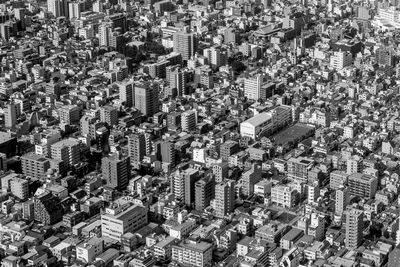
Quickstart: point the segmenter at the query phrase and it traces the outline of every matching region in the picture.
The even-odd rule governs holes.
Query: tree
[[[146,57],[143,53],[139,51],[136,55],[133,61],[133,62],[137,64],[144,60],[146,60]]]
[[[232,63],[232,67],[233,69],[236,73],[240,73],[244,71],[245,69],[246,71],[246,67],[242,62],[238,61],[235,61]]]

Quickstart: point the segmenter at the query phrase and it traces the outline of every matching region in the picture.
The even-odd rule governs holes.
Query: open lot
[[[310,136],[314,131],[314,128],[310,126],[303,124],[298,123],[274,134],[272,137],[276,142],[276,144],[285,146],[286,145],[290,142],[295,143],[301,141],[306,138]]]

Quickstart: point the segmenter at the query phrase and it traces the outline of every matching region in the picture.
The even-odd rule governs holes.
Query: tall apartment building
[[[257,164],[253,164],[250,170],[249,170],[244,173],[243,174],[241,179],[242,183],[242,193],[247,196],[251,196],[254,192],[254,185],[259,182],[262,178],[261,173],[261,166]]]
[[[82,135],[86,137],[90,137],[92,140],[96,139],[96,131],[105,125],[104,124],[104,123],[99,121],[99,119],[95,117],[87,115],[84,115],[80,120],[80,127]]]
[[[228,160],[230,156],[236,154],[238,151],[239,153],[239,145],[236,141],[230,140],[228,140],[220,146],[220,158],[224,161],[228,161]]]
[[[169,94],[172,96],[182,96],[187,94],[187,84],[189,81],[189,72],[186,70],[180,68],[180,65],[176,65],[174,66],[170,66],[166,68],[167,75],[167,81],[169,82],[169,86],[172,91],[176,90],[176,92],[172,93]]]
[[[215,182],[218,183],[222,182],[223,180],[228,178],[229,176],[229,166],[228,162],[224,162],[217,164],[213,165],[212,170],[213,173],[215,177]]]
[[[144,226],[148,224],[147,208],[135,205],[126,204],[116,207],[112,206],[106,209],[106,213],[101,216],[101,229],[103,237],[108,237],[117,241],[121,241],[121,236],[128,232],[133,233],[137,230]]]
[[[195,187],[196,183],[201,177],[198,171],[194,169],[189,168],[182,172],[180,174],[184,180],[184,187],[185,185],[184,192],[184,203],[188,206],[192,206],[195,202]]]
[[[308,228],[308,235],[310,235],[314,237],[316,241],[321,241],[325,239],[325,218],[323,215],[316,213],[312,213],[310,217],[310,224]]]
[[[135,133],[128,136],[128,153],[130,158],[131,164],[135,169],[139,168],[140,163],[143,159],[143,158],[146,154],[146,144],[145,135],[142,133]]]
[[[181,114],[181,123],[182,131],[189,132],[195,129],[197,124],[197,116],[196,111],[192,110],[187,110],[189,111],[186,111]]]
[[[226,28],[224,32],[224,43],[228,44],[229,43],[233,43],[235,44],[239,42],[239,35],[236,28]]]
[[[335,51],[333,55],[331,56],[330,61],[330,66],[335,69],[338,70],[342,70],[343,68],[348,66],[352,64],[353,62],[353,58],[351,53],[346,51]]]
[[[10,187],[12,195],[13,195],[18,198],[18,199],[23,200],[27,199],[29,196],[29,181],[25,179],[17,177],[14,177],[10,182]]]
[[[175,153],[176,155],[175,144],[171,142],[166,141],[168,142],[162,142],[160,146],[161,154],[161,159],[162,163],[166,163],[170,165],[172,166],[170,167],[174,167],[176,162],[175,163],[176,159]]]
[[[395,52],[393,48],[385,47],[380,47],[375,51],[376,57],[376,59],[377,63],[381,66],[389,66],[394,67],[395,65],[395,58],[396,60]]]
[[[363,211],[356,209],[349,209],[346,213],[346,225],[345,240],[346,248],[351,249],[356,249],[361,245],[363,238]]]
[[[120,154],[115,154],[108,157],[104,157],[102,160],[102,171],[103,179],[106,180],[108,186],[121,190],[126,188],[129,182],[130,177],[131,173],[130,162],[130,157],[123,158]]]
[[[48,170],[50,167],[50,160],[42,156],[34,154],[35,153],[30,153],[23,155],[21,158],[22,171],[24,175],[33,179],[36,180],[44,179]]]
[[[35,205],[34,204],[34,200],[30,199],[22,203],[22,218],[23,218],[30,221],[33,220],[34,220],[34,209]]]
[[[349,175],[347,173],[340,171],[336,170],[330,173],[330,188],[334,190],[338,189],[346,184],[347,184],[347,180]]]
[[[215,211],[215,216],[221,218],[223,218],[234,211],[234,203],[235,189],[235,185],[234,181],[230,180],[225,180],[215,186],[215,205],[217,208]]]
[[[343,215],[343,214],[345,211],[347,206],[350,202],[350,198],[349,189],[346,187],[342,187],[337,189],[336,188],[335,197],[335,213],[338,215]]]
[[[79,123],[80,115],[80,108],[76,106],[72,105],[65,105],[67,106],[63,106],[58,109],[59,119],[61,123],[64,123],[70,125]]]
[[[253,77],[245,79],[244,84],[244,96],[248,98],[250,100],[256,100],[256,101],[261,98],[261,89],[263,82],[264,77],[262,74],[258,74],[254,77]]]
[[[288,160],[287,164],[288,174],[288,178],[298,181],[301,183],[307,183],[308,181],[308,172],[314,165],[314,160],[310,158],[302,157],[295,158],[293,157]]]
[[[129,81],[124,81],[117,83],[119,90],[119,95],[120,101],[124,103],[126,107],[133,107],[134,105],[135,88],[133,82]]]
[[[199,242],[188,240],[182,242],[177,245],[172,245],[172,260],[178,263],[183,266],[202,267],[207,267],[211,266],[212,260],[212,245],[209,243],[203,241]]]
[[[4,119],[5,127],[9,128],[13,128],[16,126],[17,122],[17,105],[14,104],[14,103],[11,103],[7,104],[4,110]]]
[[[38,196],[35,196],[34,201],[34,215],[35,221],[39,222],[45,225],[51,225],[56,223],[62,220],[62,217],[64,213],[63,209],[60,203],[60,200],[49,192],[45,192]]]
[[[54,17],[66,16],[68,19],[69,15],[68,6],[68,1],[64,0],[47,0],[47,11],[51,13]]]
[[[351,174],[355,173],[359,173],[362,171],[363,163],[363,158],[359,156],[355,155],[356,156],[353,156],[347,160],[346,165],[347,168],[346,173],[350,175]]]
[[[77,1],[73,2],[68,2],[68,10],[69,18],[71,19],[76,18],[80,18],[83,11],[85,11],[85,2]]]
[[[195,185],[197,181],[201,178],[198,171],[194,169],[190,168],[182,171],[179,171],[172,176],[171,177],[171,184],[172,192],[176,200],[182,201],[188,206],[192,205],[195,201]]]
[[[352,173],[348,178],[348,187],[351,195],[363,197],[369,199],[374,197],[377,190],[378,184],[378,179],[375,177],[370,175],[358,173]]]
[[[118,124],[118,110],[116,107],[109,105],[107,105],[100,108],[100,118],[101,122],[105,123],[110,127]]]
[[[134,102],[135,100],[135,108],[137,109],[145,116],[151,117],[152,116],[159,111],[159,98],[158,100],[159,94],[159,89],[158,84],[154,83],[152,83],[146,82],[148,83],[144,83],[136,84],[135,89]]]
[[[286,185],[278,185],[274,186],[271,190],[271,202],[283,207],[287,208],[291,208],[296,206],[299,203],[300,199],[300,193],[297,188],[291,185],[292,184],[288,184]]]
[[[68,168],[77,164],[81,162],[80,159],[81,150],[80,148],[81,144],[79,140],[72,138],[67,138],[69,139],[64,139],[51,145],[51,155],[53,159],[57,159],[63,161],[67,167]]]
[[[197,43],[198,43],[196,35],[193,33],[189,33],[188,29],[187,28],[182,31],[174,33],[173,36],[173,45],[174,43],[173,51],[181,54],[184,61],[186,61],[192,57],[196,53],[197,47]]]
[[[218,47],[214,47],[216,46],[209,48],[203,50],[203,54],[208,60],[209,65],[210,65],[214,68],[218,68],[226,64],[227,57],[225,52],[221,51],[222,50]]]
[[[204,209],[210,205],[210,201],[214,198],[215,192],[215,181],[214,177],[210,176],[208,176],[201,179],[195,183],[195,209],[199,211],[203,211]]]
[[[57,130],[49,130],[39,134],[39,137],[37,141],[38,144],[35,145],[35,154],[40,155],[44,157],[51,157],[51,145],[61,140],[61,131]]]

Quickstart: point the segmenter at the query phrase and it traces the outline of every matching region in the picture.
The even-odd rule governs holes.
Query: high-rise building
[[[242,181],[242,193],[247,196],[251,196],[254,192],[254,185],[259,182],[262,178],[261,173],[261,166],[257,164],[253,164],[250,170],[249,170],[244,173],[243,173],[241,181]]]
[[[307,183],[308,181],[308,172],[311,170],[315,163],[313,159],[312,158],[300,157],[294,158],[296,157],[293,157],[289,159],[287,163],[288,177],[301,183]]]
[[[325,239],[325,218],[323,215],[316,213],[312,213],[310,217],[310,224],[308,228],[308,235],[310,235],[314,237],[316,241],[321,241]]]
[[[239,146],[238,142],[232,140],[228,140],[220,146],[220,158],[224,161],[228,161],[229,157],[234,154],[238,152],[239,152]]]
[[[396,57],[395,56],[395,52],[393,48],[383,47],[379,47],[375,52],[376,56],[376,60],[379,65],[384,66],[391,66],[391,67],[395,66],[395,61]]]
[[[117,125],[118,123],[118,109],[115,107],[110,105],[106,105],[100,109],[100,117],[101,121],[105,123],[110,126]]]
[[[125,81],[118,83],[119,91],[119,95],[120,101],[124,103],[126,107],[133,107],[134,105],[134,86],[133,82]]]
[[[10,128],[15,128],[17,121],[17,107],[14,103],[11,103],[7,104],[4,110],[4,117],[5,127]]]
[[[208,64],[212,67],[214,68],[218,68],[226,64],[226,58],[227,60],[226,53],[222,52],[220,48],[218,47],[212,47],[210,48],[204,49],[203,54],[208,60]]]
[[[51,156],[53,159],[57,159],[63,161],[65,164],[67,168],[71,167],[81,162],[80,160],[81,154],[81,148],[80,150],[81,143],[80,141],[74,138],[67,138],[69,139],[64,139],[51,145]]]
[[[11,194],[21,200],[24,200],[28,198],[29,196],[29,184],[28,180],[22,178],[16,177],[10,181]]]
[[[378,183],[378,179],[375,177],[371,175],[364,174],[358,173],[352,173],[348,178],[348,187],[351,195],[356,196],[367,198],[367,199],[374,198],[375,194],[377,190]]]
[[[264,77],[262,74],[258,74],[254,77],[253,77],[245,79],[244,84],[244,96],[248,98],[250,100],[259,100],[261,97],[261,88],[263,84],[263,81]]]
[[[203,211],[204,209],[210,205],[210,201],[214,198],[215,192],[215,179],[211,176],[206,176],[195,183],[195,209],[199,211]]]
[[[174,65],[176,66],[171,66],[167,67],[167,78],[169,78],[169,86],[172,91],[174,92],[169,95],[175,96],[179,96],[186,95],[187,93],[187,84],[189,80],[189,74],[186,70],[182,70],[179,66],[180,65]]]
[[[226,28],[224,32],[224,43],[228,44],[229,43],[233,43],[235,44],[239,42],[239,34],[238,34],[236,29],[234,28]]]
[[[182,31],[174,33],[173,36],[174,52],[178,52],[182,55],[182,59],[187,61],[189,59],[194,55],[197,49],[197,38],[195,34],[193,33],[189,33],[189,31],[187,28]]]
[[[100,46],[104,46],[113,48],[118,51],[120,51],[121,46],[120,46],[123,40],[123,35],[122,28],[118,28],[112,21],[104,21],[100,24],[99,29],[99,42]]]
[[[124,158],[118,154],[114,154],[108,157],[104,157],[102,160],[102,172],[103,178],[106,182],[109,187],[120,190],[126,188],[129,182],[131,172],[130,163],[130,158],[128,157]]]
[[[294,184],[290,183],[283,185],[283,184],[272,187],[271,192],[271,202],[285,208],[291,208],[296,206],[300,201],[301,196],[301,192],[299,192],[299,190]]]
[[[171,167],[174,167],[176,158],[175,156],[176,152],[174,143],[170,142],[162,142],[160,147],[161,151],[161,160],[163,163],[167,163],[171,165]]]
[[[233,212],[234,208],[235,185],[234,181],[228,180],[227,180],[220,183],[215,186],[215,205],[217,208],[215,211],[215,216],[221,218],[222,218],[229,214]]]
[[[361,245],[363,237],[363,211],[356,209],[349,209],[346,213],[346,224],[345,243],[347,248],[350,249],[356,249]]]
[[[346,187],[341,187],[336,190],[335,197],[335,213],[338,215],[343,215],[344,211],[345,211],[347,206],[350,202],[350,198],[349,189]]]
[[[99,13],[103,12],[103,2],[100,0],[98,0],[94,2],[92,8],[94,13],[95,12]]]
[[[223,180],[228,178],[229,176],[229,166],[228,162],[221,162],[221,163],[214,165],[212,168],[213,173],[215,177],[215,182],[218,183],[222,182]]]
[[[195,111],[193,110],[189,110],[184,112],[183,112],[181,116],[181,121],[182,131],[189,132],[195,129],[197,124],[197,115]]]
[[[353,156],[347,160],[347,169],[346,173],[350,175],[351,174],[355,173],[359,173],[362,171],[363,163],[363,158],[359,156],[355,155],[356,156]]]
[[[120,29],[122,34],[125,33],[125,32],[127,28],[127,17],[125,14],[121,13],[114,13],[106,17],[106,20],[111,21],[114,27],[114,28],[118,28]]]
[[[47,172],[50,167],[50,160],[42,156],[34,154],[35,153],[29,153],[22,156],[21,159],[22,170],[23,174],[35,180],[39,180],[44,179],[45,176]]]
[[[62,106],[62,107],[58,109],[59,117],[61,123],[64,123],[70,125],[74,124],[78,124],[80,119],[80,108],[74,105],[65,105],[67,106]]]
[[[190,168],[182,171],[178,171],[173,175],[171,177],[171,188],[174,195],[175,200],[182,201],[189,206],[193,204],[195,199],[195,183],[200,179],[199,172],[194,169]]]
[[[186,170],[180,173],[180,174],[184,180],[185,190],[185,196],[184,201],[187,206],[192,206],[195,202],[195,185],[197,181],[201,178],[198,171],[190,168]]]
[[[62,1],[58,0],[47,0],[47,8],[48,12],[52,13],[54,17],[60,17],[61,15],[61,9]]]
[[[135,87],[135,94],[134,98],[135,104],[135,108],[139,110],[143,115],[150,117],[157,113],[159,109],[158,88],[158,84],[154,83],[140,83],[142,84],[137,84]]]
[[[104,123],[98,121],[98,118],[86,115],[84,115],[80,120],[80,127],[82,135],[86,137],[90,137],[93,141],[96,137],[96,131],[101,128],[104,127]]]
[[[34,219],[34,206],[35,208],[34,201],[31,199],[22,203],[22,217],[27,220],[30,221]]]
[[[81,17],[81,12],[85,11],[85,3],[80,1],[75,1],[77,2],[69,2],[68,5],[68,9],[69,17],[70,19],[77,18],[77,19]]]
[[[141,160],[142,162],[143,158],[146,154],[146,144],[145,135],[142,133],[135,133],[128,136],[128,151],[131,163],[132,167],[138,170]]]
[[[64,213],[60,200],[49,192],[45,192],[40,195],[34,197],[34,216],[35,220],[45,225],[51,225],[56,223],[62,220],[62,217]]]
[[[314,182],[306,184],[307,200],[308,203],[313,203],[317,202],[318,199],[320,195],[320,188],[318,182],[319,181],[314,181]]]
[[[212,245],[209,243],[203,241],[199,242],[189,241],[182,242],[177,245],[172,245],[172,260],[178,263],[183,266],[187,266],[206,267],[211,266],[212,260]]]
[[[347,185],[347,180],[349,175],[346,173],[341,171],[335,170],[330,173],[330,183],[329,187],[333,190],[339,189],[340,187],[345,185],[346,183]]]
[[[337,70],[341,70],[346,67],[352,64],[353,62],[353,57],[351,53],[346,51],[335,51],[333,55],[331,56],[330,61],[330,66],[335,69]]]
[[[65,17],[69,18],[69,1],[67,0],[47,0],[47,10],[55,17],[65,16]]]

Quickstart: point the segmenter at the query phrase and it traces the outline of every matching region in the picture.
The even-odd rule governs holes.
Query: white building
[[[86,263],[90,263],[95,260],[96,256],[100,255],[103,252],[104,248],[104,243],[103,239],[96,237],[92,237],[91,239],[76,246],[76,257],[77,259]]]
[[[254,77],[246,79],[245,78],[244,85],[244,96],[248,98],[250,100],[256,100],[260,99],[261,93],[261,89],[263,82],[263,75],[261,74],[259,74]]]
[[[353,59],[351,53],[343,51],[335,51],[333,55],[331,56],[330,61],[330,66],[338,71],[343,69],[343,68],[352,64],[353,63]]]
[[[260,114],[249,119],[245,121],[240,124],[240,133],[242,137],[248,137],[252,139],[256,139],[258,135],[262,134],[264,132],[272,131],[273,127],[273,120],[270,114],[266,113],[260,113]]]
[[[300,194],[296,188],[291,186],[291,184],[287,184],[289,185],[278,185],[274,186],[271,190],[271,199],[272,203],[288,208],[294,207],[298,202],[300,199]]]
[[[147,211],[145,207],[134,205],[131,206],[130,202],[126,204],[119,206],[106,209],[106,213],[101,216],[101,223],[102,235],[119,241],[122,235],[128,232],[133,232],[142,227],[147,225]]]

